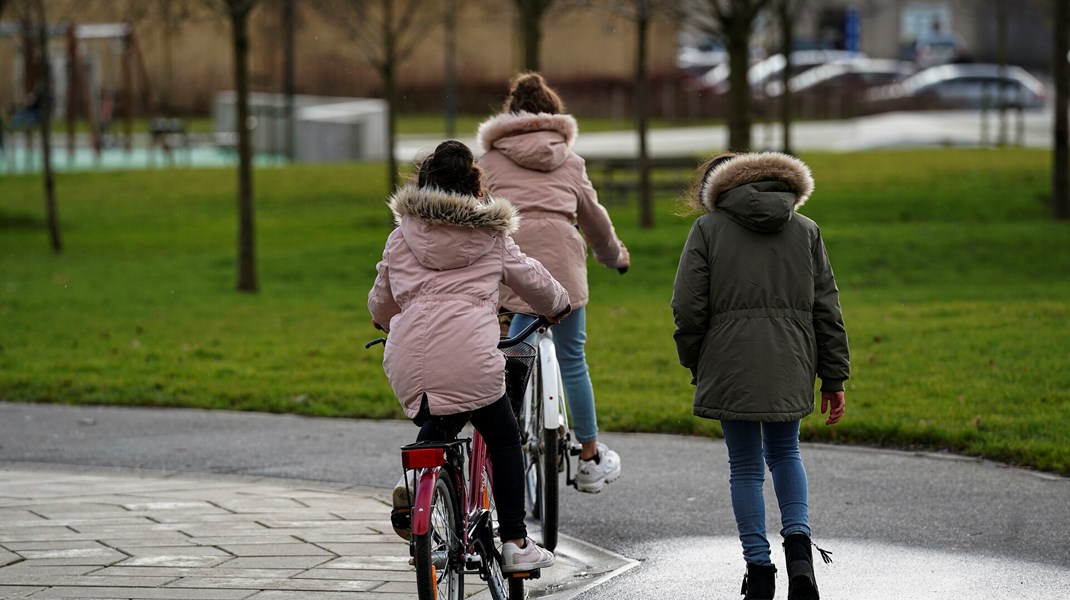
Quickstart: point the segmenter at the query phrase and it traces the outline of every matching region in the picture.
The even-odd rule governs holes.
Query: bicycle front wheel
[[[543,547],[552,551],[556,546],[558,536],[559,452],[559,437],[557,428],[547,428],[544,418],[543,402],[547,401],[543,384],[544,372],[538,364],[532,376],[530,401],[526,405],[523,437],[525,442],[524,449],[527,506],[532,516],[539,520]]]
[[[457,506],[449,475],[444,469],[439,474],[430,505],[430,527],[426,534],[413,536],[414,558],[417,574],[417,591],[420,600],[461,600],[463,596],[463,560],[460,543]]]
[[[551,551],[555,550],[558,539],[559,485],[558,465],[559,461],[559,437],[558,430],[542,427],[541,432],[539,469],[541,481],[539,488],[539,521],[541,526],[543,547]]]

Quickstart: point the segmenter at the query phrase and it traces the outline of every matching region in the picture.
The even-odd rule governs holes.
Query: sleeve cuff
[[[822,379],[822,383],[820,389],[821,392],[839,392],[844,391],[844,380],[834,380]]]

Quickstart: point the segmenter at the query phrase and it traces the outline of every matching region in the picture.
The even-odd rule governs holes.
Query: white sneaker
[[[577,489],[582,492],[597,493],[601,491],[605,484],[615,481],[621,475],[621,463],[619,455],[614,451],[610,450],[604,443],[597,442],[598,461],[580,459],[575,479]]]
[[[537,545],[529,536],[523,549],[512,542],[505,542],[502,547],[502,573],[508,573],[527,571],[549,567],[554,564],[555,557],[552,552]]]
[[[411,478],[403,476],[394,487],[392,495],[392,503],[391,520],[394,531],[400,537],[406,540],[411,540],[411,520],[410,509],[414,494],[408,487]],[[400,522],[409,522],[409,527],[405,528],[399,526]]]

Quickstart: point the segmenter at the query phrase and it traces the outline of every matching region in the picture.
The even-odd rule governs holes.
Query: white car
[[[788,85],[793,94],[819,93],[831,89],[849,89],[853,91],[860,91],[880,85],[884,85],[901,81],[914,72],[911,62],[887,59],[855,58],[831,62],[808,69],[791,78]],[[772,98],[779,97],[783,92],[783,82],[777,78],[765,85],[765,95]]]
[[[834,50],[800,50],[791,53],[791,73],[795,75],[819,65],[842,60],[867,57],[864,53]],[[786,67],[786,61],[783,54],[775,54],[752,65],[748,71],[748,80],[751,87],[755,92],[761,92],[767,83],[779,77]],[[711,91],[722,94],[728,90],[729,66],[727,62],[714,68],[698,79],[696,88],[705,91]]]
[[[921,71],[897,84],[874,88],[865,94],[871,109],[881,110],[940,108],[978,108],[985,106],[996,108],[1002,101],[1007,107],[1042,108],[1046,101],[1046,91],[1043,83],[1020,67],[1011,65],[1000,66],[995,64],[948,64],[935,66]]]

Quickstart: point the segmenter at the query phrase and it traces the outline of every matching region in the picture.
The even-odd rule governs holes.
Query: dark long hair
[[[421,188],[432,186],[444,191],[480,197],[485,195],[482,179],[482,170],[476,162],[470,149],[464,144],[455,140],[448,140],[438,145],[433,152],[420,163],[417,176],[417,185]]]
[[[503,112],[512,113],[523,111],[533,113],[564,114],[565,110],[564,104],[556,92],[548,85],[543,77],[537,72],[525,72],[514,77],[510,84],[509,94],[503,106]]]

